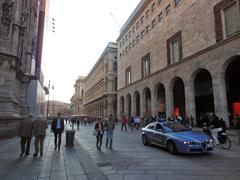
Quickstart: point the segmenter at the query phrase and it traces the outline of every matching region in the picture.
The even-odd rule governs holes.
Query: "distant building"
[[[63,102],[59,101],[51,100],[50,102],[49,100],[49,109],[48,113],[49,111],[48,117],[53,117],[57,116],[57,113],[60,112],[62,112],[60,113],[64,116],[69,116],[70,114],[70,104],[68,103]],[[45,117],[47,117],[47,104],[48,102],[45,102],[44,107]]]
[[[116,43],[109,43],[96,63],[90,72],[85,78],[81,77],[77,80],[75,85],[74,104],[74,114],[79,115],[85,115],[91,117],[107,117],[110,113],[117,117],[117,47]]]
[[[233,103],[240,102],[240,74],[238,70],[240,69],[240,0],[216,0],[212,1],[196,0],[141,0],[139,4],[135,9],[121,29],[120,35],[117,40],[118,44],[118,111],[121,116],[125,111],[128,116],[137,115],[146,115],[153,116],[160,112],[168,117],[173,115],[188,116],[193,116],[195,120],[202,115],[215,114],[229,123],[228,119],[234,112]]]
[[[43,79],[43,75],[41,72],[41,56],[43,32],[44,26],[45,0],[29,0],[25,1],[11,0],[1,0],[0,5],[0,81],[0,137],[9,137],[15,135],[17,131],[19,122],[23,119],[31,112],[35,115],[43,112],[44,91],[42,85]]]
[[[70,100],[70,111],[69,109],[70,115],[74,115],[75,113],[74,114],[75,108],[75,99],[74,101],[75,96],[73,95]]]
[[[74,86],[75,90],[74,99],[74,106],[73,115],[84,115],[83,108],[83,103],[84,91],[84,87],[85,77],[80,76],[76,81],[76,82]]]

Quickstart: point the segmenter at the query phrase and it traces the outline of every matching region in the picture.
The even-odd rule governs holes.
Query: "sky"
[[[126,21],[141,0],[87,0],[89,1],[81,0],[50,0],[49,16],[46,17],[43,48],[42,63],[42,68],[44,75],[44,85],[47,86],[50,79],[51,88],[54,85],[54,89],[50,88],[50,100],[57,100],[70,103],[70,99],[74,93],[74,84],[79,76],[86,76],[90,71],[107,45],[110,41],[115,42],[119,35],[120,28]],[[51,18],[55,18],[55,34],[51,30]]]

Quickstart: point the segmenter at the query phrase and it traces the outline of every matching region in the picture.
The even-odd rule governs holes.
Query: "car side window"
[[[155,125],[153,124],[154,125],[150,125],[149,124],[148,129],[155,129]]]
[[[156,130],[161,131],[163,131],[163,127],[159,124],[156,125]]]

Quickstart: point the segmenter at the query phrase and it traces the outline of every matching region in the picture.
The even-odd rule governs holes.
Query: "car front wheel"
[[[177,152],[176,146],[175,146],[174,142],[170,141],[167,143],[167,148],[170,153],[172,154],[176,154]]]
[[[144,145],[148,145],[149,143],[147,139],[146,135],[142,135],[142,141]]]

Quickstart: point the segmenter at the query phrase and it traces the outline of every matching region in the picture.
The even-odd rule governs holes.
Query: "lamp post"
[[[48,91],[47,95],[48,95],[47,108],[47,119],[48,121],[49,108],[49,101],[50,87],[50,79],[48,82]]]

